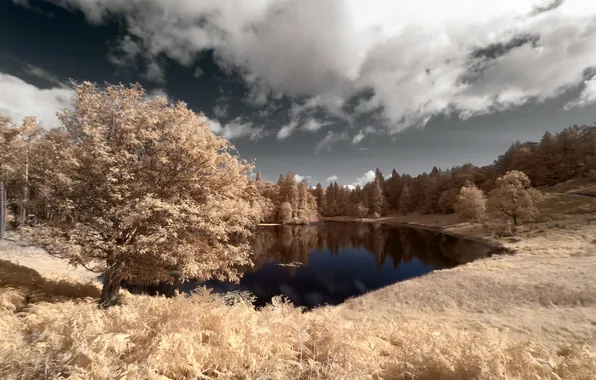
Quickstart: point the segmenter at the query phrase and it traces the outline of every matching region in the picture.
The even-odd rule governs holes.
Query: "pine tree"
[[[384,196],[382,192],[380,181],[376,178],[373,183],[371,188],[370,205],[370,211],[377,214],[382,215],[384,211],[385,203]]]
[[[412,199],[410,193],[410,188],[408,184],[407,183],[403,185],[400,196],[399,201],[399,212],[404,215],[409,213],[411,209],[411,205]]]

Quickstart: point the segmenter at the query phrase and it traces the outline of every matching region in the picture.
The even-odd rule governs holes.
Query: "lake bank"
[[[563,208],[567,213],[576,210],[565,200],[544,214],[552,220],[528,224],[514,236],[498,237],[480,225],[456,223],[442,226],[444,231],[493,239],[517,254],[498,255],[388,286],[332,307],[323,307],[302,315],[298,309],[278,304],[260,311],[241,303],[230,307],[210,296],[164,298],[131,295],[123,291],[122,306],[106,311],[98,310],[93,300],[66,300],[36,303],[40,292],[60,292],[61,287],[31,288],[25,283],[3,284],[0,311],[5,325],[0,327],[1,362],[8,363],[0,372],[7,379],[24,378],[23,374],[43,373],[46,360],[51,359],[50,373],[79,373],[81,378],[106,379],[113,373],[159,380],[193,378],[198,373],[207,378],[224,378],[240,374],[247,378],[295,378],[301,372],[304,378],[351,379],[379,378],[404,379],[413,376],[428,380],[444,376],[451,378],[508,378],[589,379],[596,370],[596,236],[593,210],[577,204],[580,213],[555,215]],[[63,261],[48,261],[42,250],[11,246],[12,252],[6,255],[7,246],[0,246],[0,260],[18,261],[48,275],[55,269],[74,276]]]

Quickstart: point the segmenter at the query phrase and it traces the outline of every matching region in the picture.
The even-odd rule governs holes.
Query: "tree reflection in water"
[[[252,242],[254,266],[243,268],[244,276],[239,284],[234,284],[210,281],[204,283],[190,282],[177,286],[180,290],[188,292],[198,285],[204,285],[218,293],[232,291],[248,291],[256,296],[256,305],[261,306],[269,302],[274,295],[284,295],[297,305],[312,307],[324,304],[338,304],[349,298],[400,281],[427,273],[436,269],[450,268],[491,254],[491,248],[477,241],[466,240],[422,229],[398,227],[376,224],[334,222],[322,224],[291,226],[275,226],[259,228]],[[157,287],[143,287],[151,293],[171,293],[175,287],[162,285]]]

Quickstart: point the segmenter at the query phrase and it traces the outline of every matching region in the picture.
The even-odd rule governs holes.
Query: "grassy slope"
[[[55,378],[69,375],[74,378],[112,379],[262,378],[282,379],[297,378],[357,379],[364,378],[407,379],[468,378],[491,379],[593,379],[596,372],[596,232],[596,200],[550,193],[543,207],[543,221],[526,225],[514,237],[499,237],[499,225],[455,224],[451,221],[413,221],[426,225],[437,225],[449,232],[480,237],[503,244],[514,250],[516,254],[479,261],[387,287],[351,300],[340,306],[323,308],[305,314],[283,303],[258,313],[242,302],[227,307],[220,299],[205,294],[169,299],[124,295],[122,305],[106,312],[97,309],[91,298],[97,295],[95,285],[83,285],[63,279],[48,279],[49,263],[34,259],[45,257],[40,251],[28,251],[29,259],[19,261],[45,275],[37,276],[28,268],[0,260],[0,379]],[[0,258],[15,261],[19,252],[0,246]],[[65,268],[56,262],[49,266],[64,272]]]

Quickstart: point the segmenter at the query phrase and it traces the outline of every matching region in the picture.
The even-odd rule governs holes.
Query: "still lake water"
[[[287,297],[297,306],[314,307],[326,304],[338,304],[349,298],[401,281],[426,274],[434,270],[449,268],[491,255],[491,248],[481,243],[421,229],[351,222],[315,223],[307,226],[275,226],[259,227],[253,242],[253,267],[242,268],[244,275],[239,284],[210,281],[200,283],[192,281],[176,286],[180,291],[189,292],[198,285],[203,285],[217,293],[236,291],[248,291],[256,297],[255,306],[262,306],[271,301],[273,296],[280,295]],[[167,294],[174,289],[170,286],[160,286],[159,291]],[[154,293],[156,288],[143,287],[146,292]]]

